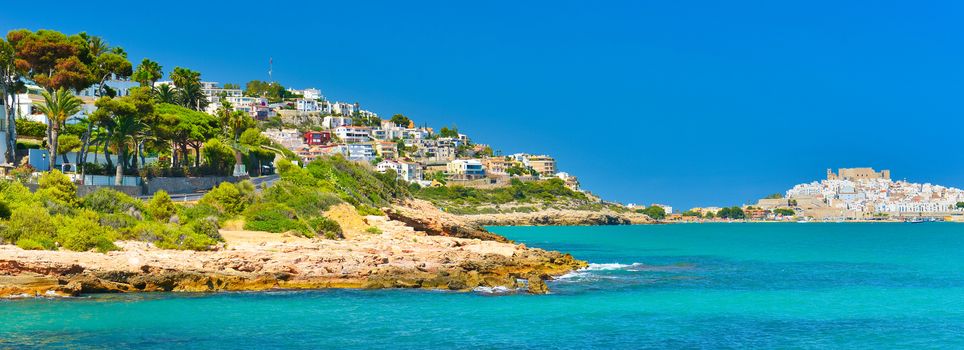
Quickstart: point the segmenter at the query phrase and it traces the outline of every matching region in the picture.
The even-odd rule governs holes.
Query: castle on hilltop
[[[874,179],[884,179],[888,180],[891,178],[890,174],[890,170],[881,170],[880,172],[876,172],[873,168],[840,168],[836,174],[831,169],[827,168],[827,180],[851,180]]]

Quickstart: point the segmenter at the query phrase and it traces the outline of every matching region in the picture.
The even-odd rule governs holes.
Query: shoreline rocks
[[[501,239],[458,238],[451,235],[467,235],[470,231],[449,232],[450,227],[443,223],[437,235],[390,220],[369,218],[367,223],[383,230],[381,234],[362,234],[343,240],[319,240],[262,232],[221,230],[227,244],[218,251],[183,251],[158,249],[147,243],[123,241],[117,243],[122,250],[105,253],[58,251],[31,251],[8,245],[0,245],[0,297],[71,296],[92,293],[117,293],[167,291],[180,292],[255,291],[276,289],[373,288],[416,288],[467,291],[480,287],[526,288],[530,293],[547,293],[544,281],[588,265],[567,254],[517,245],[483,229],[470,234]],[[422,224],[429,227],[437,222]]]
[[[622,213],[609,210],[596,211],[559,209],[550,209],[541,211],[524,213],[523,212],[491,214],[467,215],[460,216],[461,219],[473,225],[482,226],[584,226],[607,225],[623,225],[652,224],[656,222],[644,214],[629,212]]]

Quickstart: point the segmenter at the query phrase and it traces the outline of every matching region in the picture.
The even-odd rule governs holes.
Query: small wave
[[[640,263],[625,264],[615,263],[591,263],[585,268],[579,270],[582,271],[603,271],[620,270],[624,270],[632,268],[636,268],[644,266],[644,264]]]
[[[515,292],[517,291],[517,289],[513,289],[503,286],[488,287],[486,286],[480,286],[473,289],[473,291],[480,293],[487,294],[503,294]]]
[[[560,276],[555,277],[552,279],[557,280],[563,280],[574,279],[584,277],[588,275],[588,273],[584,272],[580,272],[581,270],[579,271],[572,271]]]

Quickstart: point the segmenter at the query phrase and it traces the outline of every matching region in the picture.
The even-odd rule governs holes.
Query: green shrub
[[[56,245],[52,238],[45,238],[39,237],[35,239],[29,238],[21,238],[16,241],[16,245],[22,249],[27,250],[56,250]]]
[[[168,235],[167,230],[169,229],[169,225],[151,221],[140,221],[130,229],[124,231],[123,238],[152,243],[153,243],[163,240]]]
[[[6,230],[3,230],[0,234],[3,241],[9,243],[15,243],[23,239],[42,244],[47,249],[55,249],[54,243],[56,234],[55,225],[49,213],[43,208],[38,206],[22,207],[12,213]]]
[[[103,226],[111,228],[117,230],[121,230],[131,228],[135,226],[138,221],[129,215],[120,213],[112,213],[110,214],[101,214],[100,216],[99,223]]]
[[[209,250],[213,245],[218,244],[216,240],[202,233],[195,232],[191,228],[184,226],[178,226],[174,224],[167,224],[154,221],[142,221],[127,233],[128,237],[152,243],[157,247],[163,249],[192,250]]]
[[[337,155],[330,157],[321,157],[308,164],[304,170],[298,169],[291,169],[282,173],[282,177],[294,181],[310,183],[323,191],[335,193],[345,201],[354,205],[363,204],[371,206],[380,206],[389,204],[392,200],[410,197],[406,183],[392,176],[374,172],[369,166],[349,161]],[[313,181],[309,181],[303,177],[304,171],[309,174]]]
[[[259,203],[251,206],[244,212],[245,222],[244,228],[248,230],[272,232],[277,233],[293,231],[313,236],[313,232],[309,232],[305,226],[298,219],[297,215],[294,210],[282,204],[278,203],[269,202],[267,203]]]
[[[9,219],[12,213],[10,207],[5,201],[1,200],[0,201],[0,219]]]
[[[237,184],[223,182],[203,196],[198,203],[212,206],[216,208],[222,213],[228,216],[233,216],[241,213],[254,201],[254,186],[248,181],[243,181]]]
[[[0,200],[1,200],[7,203],[12,211],[17,211],[19,208],[29,206],[39,206],[40,203],[36,196],[25,186],[21,182],[15,181],[8,181],[0,180]]]
[[[84,210],[72,216],[60,216],[56,218],[55,223],[57,226],[57,239],[64,248],[75,251],[88,251],[95,248],[98,252],[105,252],[118,249],[113,242],[119,236],[111,228],[100,225],[97,213],[89,210]]]
[[[206,235],[194,232],[189,227],[173,227],[169,226],[168,229],[164,231],[166,235],[163,240],[154,243],[156,246],[163,249],[192,250],[202,251],[203,250],[210,250],[212,246],[218,244],[215,240]]]
[[[206,217],[190,222],[187,226],[195,233],[204,235],[213,239],[216,241],[223,241],[223,239],[219,232],[219,224],[216,217]]]
[[[55,201],[64,206],[71,207],[77,204],[78,200],[76,194],[77,186],[65,175],[56,169],[42,174],[39,179],[39,187],[36,193],[42,198]]]
[[[357,211],[359,215],[366,216],[372,215],[379,216],[383,216],[385,215],[380,209],[365,205],[362,204],[357,207],[356,208],[356,212]]]
[[[109,214],[118,213],[128,213],[133,209],[139,212],[143,212],[143,204],[141,201],[121,192],[107,188],[100,188],[84,196],[81,200],[82,207],[93,210],[97,212]]]
[[[154,193],[154,195],[147,205],[146,209],[149,215],[155,220],[165,222],[169,221],[177,212],[177,208],[166,191],[160,190]]]
[[[367,233],[376,234],[382,234],[383,232],[382,230],[377,227],[370,227],[365,230]]]
[[[217,139],[210,139],[202,145],[201,152],[202,156],[206,164],[215,169],[218,174],[230,174],[232,168],[235,162],[234,150],[229,146]]]
[[[180,208],[179,215],[182,221],[190,221],[212,217],[219,218],[220,212],[216,207],[206,204],[196,204],[189,206],[181,206]]]
[[[262,201],[269,202],[282,203],[295,210],[300,216],[304,217],[317,216],[332,206],[342,202],[335,194],[324,192],[314,187],[299,185],[292,181],[282,180],[265,189],[262,194]]]
[[[15,123],[18,136],[30,137],[37,138],[42,138],[46,136],[46,124],[40,122],[34,121],[24,118],[16,118]]]
[[[312,230],[313,229],[316,234],[329,239],[343,238],[343,232],[338,222],[325,217],[316,217],[307,221]]]

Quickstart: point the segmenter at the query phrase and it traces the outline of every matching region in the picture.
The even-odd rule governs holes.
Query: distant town
[[[672,207],[660,204],[652,204],[665,212],[665,221],[716,221],[739,220],[778,221],[949,221],[964,222],[964,190],[927,183],[916,183],[892,180],[890,170],[877,171],[871,168],[842,168],[835,172],[831,169],[826,169],[826,179],[797,185],[783,193],[777,193],[761,199],[757,203],[733,207],[696,207],[683,212],[674,213]]]

